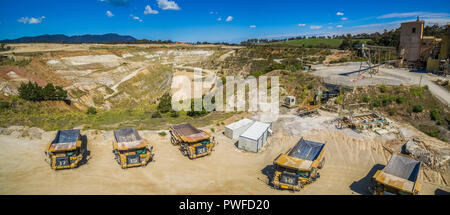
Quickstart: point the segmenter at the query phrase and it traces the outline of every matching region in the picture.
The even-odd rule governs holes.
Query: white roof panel
[[[246,125],[254,123],[254,121],[247,118],[245,118],[243,119],[238,121],[230,124],[225,127],[228,128],[232,130],[237,129],[241,127],[246,126]]]
[[[266,123],[259,122],[257,121],[244,132],[241,136],[242,137],[243,137],[254,140],[258,140],[270,126],[270,124]]]

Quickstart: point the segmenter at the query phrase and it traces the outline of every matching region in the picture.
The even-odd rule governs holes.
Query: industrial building
[[[224,135],[229,138],[232,139],[238,139],[240,135],[246,131],[254,122],[254,121],[247,118],[245,118],[241,120],[230,124],[226,126],[225,127]]]
[[[243,133],[240,135],[238,144],[238,148],[248,151],[253,152],[259,152],[260,149],[264,146],[267,141],[268,137],[272,132],[271,128],[272,124],[260,122],[255,122]]]

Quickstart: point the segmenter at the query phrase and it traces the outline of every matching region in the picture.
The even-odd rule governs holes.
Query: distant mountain
[[[9,40],[4,40],[0,41],[2,43],[24,43],[41,42],[64,43],[91,43],[114,42],[133,42],[137,40],[137,39],[131,36],[126,36],[110,33],[111,34],[97,35],[92,35],[86,34],[88,35],[74,36],[67,36],[62,34],[50,35],[44,35],[32,37],[22,37],[17,39]]]

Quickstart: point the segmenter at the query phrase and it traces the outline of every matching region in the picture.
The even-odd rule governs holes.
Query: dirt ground
[[[289,191],[281,191],[273,189],[268,185],[268,177],[272,172],[272,162],[279,154],[285,152],[297,142],[301,136],[314,141],[326,142],[326,164],[320,172],[321,178],[296,194],[367,194],[367,182],[377,169],[382,169],[391,155],[381,147],[385,140],[378,137],[367,138],[352,134],[350,130],[336,130],[330,123],[331,116],[302,119],[294,115],[284,115],[273,124],[274,134],[260,153],[252,153],[240,151],[235,147],[234,142],[223,135],[223,126],[216,127],[215,138],[219,142],[211,156],[193,160],[183,157],[177,147],[171,145],[168,136],[164,137],[159,136],[157,131],[140,131],[141,136],[150,140],[156,153],[154,160],[144,167],[121,169],[113,159],[112,148],[112,131],[83,131],[82,134],[87,136],[91,159],[85,164],[76,169],[53,171],[44,160],[44,148],[56,132],[45,132],[40,139],[36,140],[0,135],[0,194],[295,194]],[[429,180],[420,179],[423,186],[423,194],[433,194],[443,190],[449,193],[450,187],[437,183],[430,183]]]

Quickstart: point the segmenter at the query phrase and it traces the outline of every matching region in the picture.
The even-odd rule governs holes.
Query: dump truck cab
[[[304,186],[311,183],[321,177],[317,170],[322,168],[325,162],[324,151],[325,144],[306,140],[302,138],[296,145],[285,154],[281,154],[274,162],[275,167],[275,171],[272,182],[275,188],[297,191],[301,190]]]
[[[46,160],[50,165],[52,169],[56,170],[73,168],[77,167],[80,163],[87,155],[87,148],[85,143],[84,145],[81,139],[80,130],[59,130],[56,135],[53,141],[48,144],[45,152]]]
[[[368,189],[375,195],[418,195],[421,190],[421,185],[418,181],[418,177],[420,169],[421,162],[407,157],[403,155],[397,154],[393,154],[388,163],[382,170],[377,170],[377,171],[372,178],[371,185]]]
[[[149,144],[147,140],[143,139],[139,134],[135,128],[128,128],[126,129],[114,130],[113,151],[116,160],[119,165],[123,168],[127,168],[141,166],[145,166],[153,157],[153,147]]]
[[[205,156],[210,155],[215,145],[214,137],[212,137],[208,132],[198,129],[191,125],[192,124],[186,123],[188,124],[182,124],[173,126],[170,128],[171,138],[171,143],[174,145],[179,145],[181,151],[183,155],[193,159]]]

